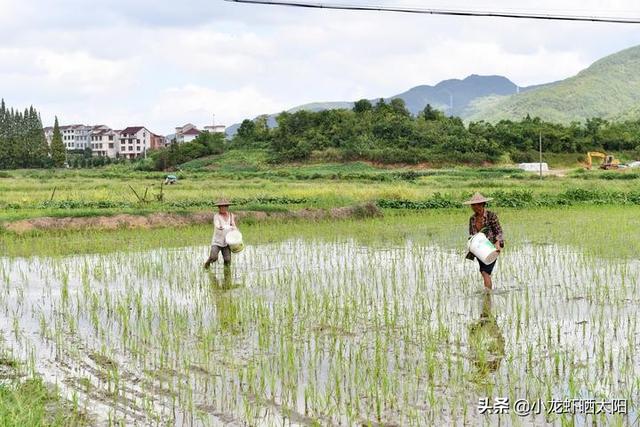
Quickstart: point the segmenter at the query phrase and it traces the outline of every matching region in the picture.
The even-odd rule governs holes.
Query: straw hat
[[[491,201],[494,198],[487,198],[477,191],[471,198],[471,199],[462,203],[465,205],[470,205],[484,203]]]
[[[227,199],[224,199],[224,198],[219,200],[214,204],[217,206],[229,206],[233,204]]]

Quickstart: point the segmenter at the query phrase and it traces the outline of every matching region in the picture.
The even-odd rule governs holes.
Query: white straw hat
[[[470,205],[484,203],[491,201],[494,198],[487,198],[477,191],[468,201],[463,202],[464,205]]]

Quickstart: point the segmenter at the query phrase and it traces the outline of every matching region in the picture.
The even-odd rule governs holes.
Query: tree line
[[[544,121],[538,118],[526,117],[519,121],[503,120],[494,124],[482,121],[465,124],[459,117],[450,117],[429,105],[418,115],[412,115],[400,98],[388,101],[381,100],[374,104],[367,100],[357,101],[352,109],[340,109],[315,112],[302,110],[294,113],[284,112],[276,116],[277,126],[270,126],[266,116],[243,121],[231,142],[226,144],[223,135],[204,132],[194,141],[182,144],[172,144],[167,148],[150,152],[148,160],[142,161],[140,168],[150,170],[167,170],[194,159],[222,153],[226,146],[233,149],[254,148],[268,149],[272,162],[304,161],[312,158],[331,161],[368,160],[384,163],[416,163],[421,162],[478,164],[496,161],[507,153],[514,162],[535,161],[540,136],[544,139],[544,152],[561,153],[582,153],[592,150],[612,151],[635,150],[640,154],[640,120],[612,122],[598,118],[566,125]],[[93,161],[89,152],[74,156],[66,151],[56,117],[51,147],[47,145],[39,113],[32,106],[23,112],[7,108],[3,99],[0,103],[0,169],[21,168],[61,167],[66,162],[75,167],[101,166],[109,161]]]
[[[269,127],[266,116],[242,122],[231,146],[268,148],[274,162],[307,160],[312,156],[334,160],[369,160],[387,163],[415,163],[419,162],[474,163],[493,162],[508,153],[515,162],[534,161],[534,154],[542,135],[545,152],[562,153],[581,153],[595,149],[609,151],[640,149],[640,121],[610,122],[596,117],[583,123],[575,122],[568,125],[548,122],[528,116],[519,121],[504,120],[494,124],[482,121],[466,124],[458,117],[450,117],[428,105],[417,117],[411,114],[401,98],[389,101],[381,100],[374,104],[367,100],[357,101],[352,109],[330,110],[315,112],[302,110],[294,113],[284,112],[276,117],[277,127]]]
[[[145,170],[156,170],[161,171],[175,168],[179,165],[195,159],[212,155],[223,153],[225,144],[225,135],[220,133],[211,133],[206,131],[200,133],[194,140],[189,142],[178,144],[174,142],[167,147],[159,150],[154,150],[149,153],[150,160],[142,163],[138,165],[138,169]]]
[[[23,168],[38,168],[50,166],[49,148],[45,138],[40,115],[32,106],[22,112],[6,106],[4,98],[0,102],[0,168],[4,169]]]

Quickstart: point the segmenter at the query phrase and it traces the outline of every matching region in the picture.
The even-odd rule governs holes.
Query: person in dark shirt
[[[504,246],[503,232],[496,214],[486,209],[486,204],[493,199],[484,197],[481,193],[476,193],[472,198],[463,204],[470,205],[474,213],[469,220],[469,236],[473,236],[482,231],[486,236],[495,246],[497,251],[500,253]],[[491,275],[497,261],[487,265],[478,259],[479,265],[485,288],[489,290],[493,289]],[[476,258],[470,251],[466,258],[472,260]]]

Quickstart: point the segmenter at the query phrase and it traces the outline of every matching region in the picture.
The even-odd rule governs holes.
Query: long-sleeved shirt
[[[211,245],[214,246],[224,247],[227,246],[226,239],[226,234],[232,229],[236,228],[235,215],[231,213],[224,217],[218,213],[215,213],[213,221],[214,229],[214,233],[212,239]]]
[[[497,215],[493,212],[486,210],[485,209],[483,217],[483,227],[479,231],[476,227],[476,214],[472,215],[469,220],[469,236],[472,236],[482,231],[492,243],[500,242],[501,246],[504,246],[504,242],[503,231],[499,222]],[[468,259],[474,259],[474,255],[469,251],[466,257]]]

